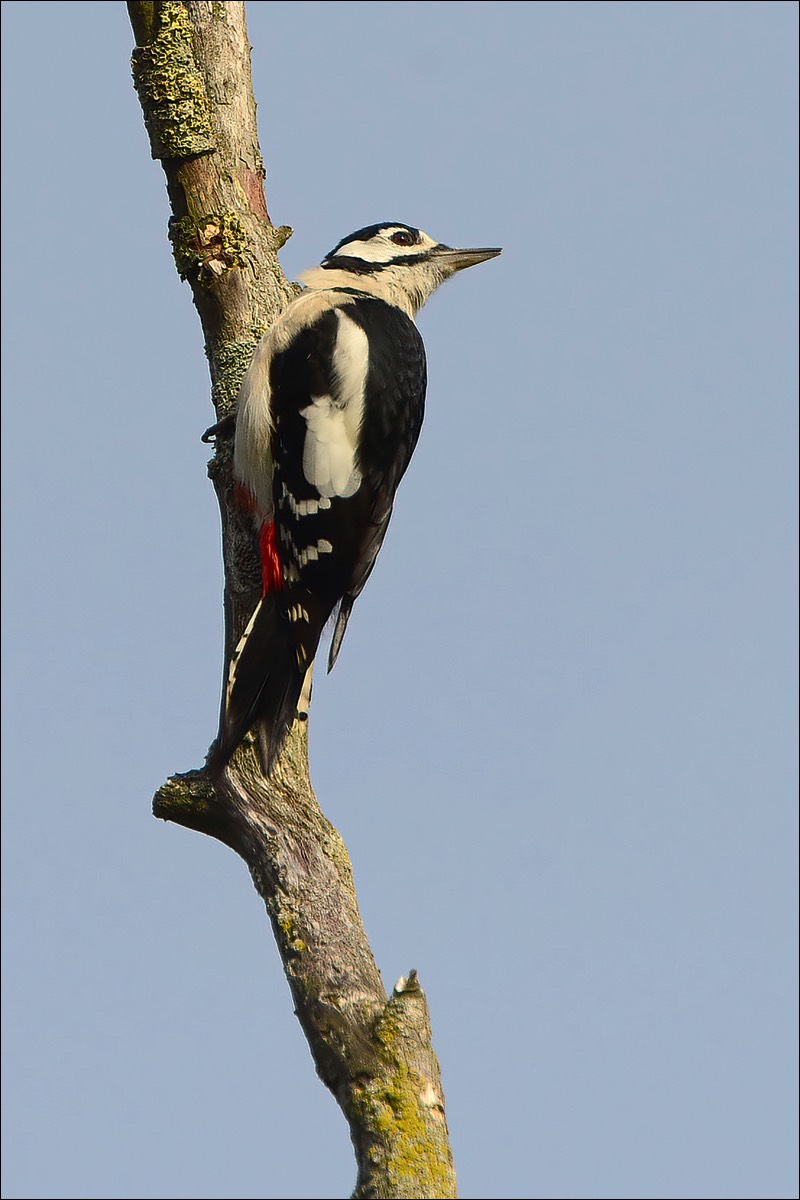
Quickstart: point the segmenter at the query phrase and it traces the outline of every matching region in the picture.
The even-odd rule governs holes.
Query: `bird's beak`
[[[461,249],[453,248],[443,245],[438,245],[432,252],[432,258],[450,274],[495,257],[501,253],[501,248],[487,248]]]

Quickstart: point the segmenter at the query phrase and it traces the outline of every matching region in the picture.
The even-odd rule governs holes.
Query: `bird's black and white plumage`
[[[231,660],[220,731],[208,766],[217,775],[250,729],[256,730],[265,772],[270,770],[290,728],[325,625],[336,614],[327,668],[335,663],[353,605],[371,573],[390,521],[396,490],[413,454],[422,424],[426,386],[426,352],[413,315],[438,286],[457,271],[500,254],[498,249],[459,250],[444,246],[414,227],[392,221],[364,228],[344,238],[318,267],[300,277],[306,286],[262,339],[243,381],[238,399],[234,460],[239,499],[253,512],[260,530],[264,593]]]

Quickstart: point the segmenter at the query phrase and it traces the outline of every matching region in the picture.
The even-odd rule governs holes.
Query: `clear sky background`
[[[385,218],[416,224],[451,245],[503,245],[504,255],[445,286],[419,317],[431,365],[427,419],[378,567],[357,607],[336,672],[317,686],[311,728],[313,776],[323,808],[347,839],[373,948],[387,985],[415,966],[429,995],[462,1198],[796,1197],[794,638],[797,6],[789,3],[321,3],[248,5],[270,214],[296,230],[281,259],[292,277],[356,228]],[[150,154],[128,67],[132,38],[123,3],[4,3],[5,913],[5,1199],[346,1197],[356,1178],[344,1119],[314,1074],[262,907],[241,861],[222,845],[151,818],[151,795],[170,773],[199,765],[215,732],[221,671],[221,573],[217,514],[199,435],[213,418],[198,321],[168,252],[164,176]]]

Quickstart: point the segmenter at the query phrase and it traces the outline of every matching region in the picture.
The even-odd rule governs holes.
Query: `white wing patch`
[[[364,331],[343,310],[337,310],[338,329],[333,355],[333,394],[313,397],[311,405],[301,411],[307,425],[303,455],[303,469],[306,480],[325,498],[352,496],[358,490],[362,478],[355,461],[359,430],[363,412],[368,365],[368,343]]]
[[[329,553],[333,553],[333,546],[331,542],[326,539],[319,539],[315,545],[310,545],[301,551],[297,552],[296,559],[298,566],[302,568],[310,561],[317,561],[321,554]]]
[[[309,499],[297,501],[289,492],[285,484],[281,484],[282,500],[286,502],[294,516],[318,515],[319,511],[328,509],[332,506],[330,498],[322,497],[318,499]]]

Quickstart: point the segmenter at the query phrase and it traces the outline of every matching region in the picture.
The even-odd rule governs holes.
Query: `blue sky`
[[[504,255],[447,285],[419,316],[431,368],[426,423],[378,566],[356,608],[337,670],[317,687],[310,731],[318,798],[350,846],[365,921],[387,985],[415,966],[429,995],[462,1198],[796,1196],[796,683],[796,5],[785,3],[250,3],[248,9],[270,214],[296,229],[281,258],[293,277],[352,230],[384,218],[409,222],[454,245],[503,245]],[[151,819],[150,796],[170,773],[200,764],[215,730],[222,667],[218,517],[199,436],[212,419],[199,325],[168,253],[163,172],[152,162],[128,70],[131,36],[123,3],[3,3],[4,181],[4,1198],[325,1197],[349,1195],[355,1174],[344,1120],[314,1074],[260,903],[241,862],[221,845]]]

